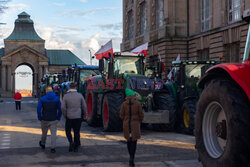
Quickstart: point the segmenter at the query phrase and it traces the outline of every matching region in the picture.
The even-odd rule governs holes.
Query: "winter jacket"
[[[142,111],[142,107],[139,101],[138,102],[135,96],[127,96],[121,107],[120,113],[120,117],[123,122],[123,127],[124,135],[125,139],[129,140],[130,136],[130,132],[131,130],[132,140],[134,141],[138,139],[140,139],[141,136],[140,125],[143,119],[144,115]],[[131,106],[131,116],[130,113],[130,104]]]
[[[18,92],[16,93],[15,93],[14,97],[15,101],[21,101],[22,97],[20,93]]]
[[[49,121],[61,120],[60,119],[62,114],[61,111],[61,104],[60,100],[56,95],[54,92],[49,92],[39,100],[37,108],[37,112],[38,120]]]
[[[61,107],[63,115],[66,117],[64,118],[72,119],[76,119],[83,118],[83,115],[87,115],[87,106],[85,101],[82,95],[75,90],[70,89],[68,93],[64,95]]]

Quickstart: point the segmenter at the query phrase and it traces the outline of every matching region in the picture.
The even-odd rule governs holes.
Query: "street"
[[[3,99],[3,102],[0,102],[0,166],[64,166],[109,167],[128,166],[128,156],[126,144],[122,132],[114,133],[110,133],[102,132],[101,128],[96,128],[90,127],[84,122],[81,129],[81,144],[82,146],[78,153],[68,152],[68,142],[64,130],[64,119],[61,119],[58,125],[57,138],[57,145],[55,154],[50,153],[50,136],[48,136],[45,151],[40,149],[38,144],[40,139],[41,130],[39,121],[37,120],[36,111],[37,100],[32,98],[26,98],[22,103],[22,111],[16,111],[13,99]],[[195,143],[195,137],[181,134],[164,132],[157,132],[144,128],[142,131],[142,139],[138,141],[136,156],[135,160],[136,166],[147,167],[155,166],[158,167],[199,167],[203,166],[197,161],[197,154],[194,147]]]

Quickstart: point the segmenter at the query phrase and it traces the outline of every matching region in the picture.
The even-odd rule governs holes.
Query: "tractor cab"
[[[135,54],[127,52],[122,52],[124,53],[119,52],[115,52],[113,55],[108,58],[104,58],[103,61],[101,61],[103,64],[103,73],[107,78],[111,78],[115,79],[118,78],[122,78],[124,74],[139,75],[144,75],[144,64],[143,59],[144,61],[144,55],[142,54]]]
[[[216,64],[218,64],[218,61],[212,60],[181,60],[179,61],[173,61],[172,63],[174,67],[172,81],[173,82],[178,93],[181,93],[183,98],[182,100],[189,98],[196,98],[199,96],[199,92],[198,83],[199,81],[208,69]]]
[[[77,91],[83,93],[81,94],[85,95],[86,83],[86,81],[88,77],[92,77],[98,74],[99,72],[99,68],[98,66],[82,65],[72,65],[72,67],[68,68],[67,71],[67,75],[63,75],[66,76],[65,82],[61,85],[63,85],[63,93],[65,93],[68,89],[69,83],[73,82],[77,83]]]

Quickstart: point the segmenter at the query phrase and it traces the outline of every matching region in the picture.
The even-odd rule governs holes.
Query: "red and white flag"
[[[99,59],[108,58],[110,57],[109,54],[110,53],[113,57],[113,53],[112,40],[111,40],[108,42],[95,53],[96,59],[101,60]]]
[[[148,43],[146,43],[144,44],[139,46],[132,50],[131,52],[136,54],[141,53],[142,53],[146,56],[144,57],[147,57],[148,47]]]

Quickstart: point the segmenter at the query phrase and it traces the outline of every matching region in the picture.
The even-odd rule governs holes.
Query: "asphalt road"
[[[54,166],[71,166],[102,167],[122,167],[128,166],[128,155],[125,141],[121,132],[117,133],[108,133],[102,132],[101,128],[94,128],[90,127],[84,122],[81,129],[81,140],[82,146],[79,152],[77,153],[68,152],[68,144],[64,130],[64,119],[61,120],[58,125],[57,140],[57,146],[55,154],[50,153],[50,135],[48,137],[45,151],[40,149],[38,145],[41,136],[40,123],[37,119],[36,112],[36,107],[37,103],[36,99],[29,98],[22,101],[22,111],[15,111],[14,101],[11,99],[3,99],[3,102],[0,102],[0,166]],[[195,137],[181,134],[162,132],[154,132],[148,128],[142,130],[142,139],[138,141],[137,151],[135,160],[136,166],[141,167],[199,167],[203,166],[197,161],[197,154],[194,148]]]

